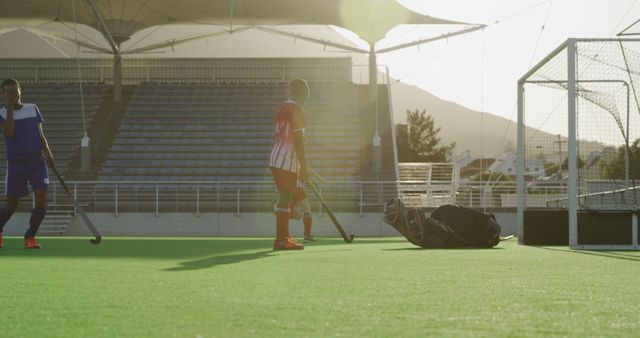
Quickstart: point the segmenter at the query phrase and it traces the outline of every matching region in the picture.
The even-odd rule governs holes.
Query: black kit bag
[[[408,240],[415,245],[427,248],[458,248],[467,247],[490,248],[500,243],[500,226],[493,215],[477,211],[458,205],[446,204],[434,210],[430,217],[426,217],[420,208],[406,208],[399,198],[386,202],[384,212],[384,221],[396,229]]]

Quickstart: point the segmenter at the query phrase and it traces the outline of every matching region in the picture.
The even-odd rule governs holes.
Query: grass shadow
[[[401,237],[356,237],[352,243],[346,243],[342,238],[330,237],[316,237],[317,241],[310,243],[304,245],[313,246],[334,245],[343,244],[349,246],[353,245],[372,244],[381,244],[398,243],[407,242]]]
[[[572,250],[568,248],[553,247],[535,246],[530,246],[537,249],[538,249],[568,253],[580,254],[585,255],[594,256],[624,260],[636,262],[640,262],[640,255],[634,255],[622,253],[614,251],[596,251],[576,250]]]
[[[245,261],[266,258],[272,256],[273,252],[272,250],[265,250],[256,252],[228,255],[214,256],[196,260],[183,262],[178,266],[176,267],[164,269],[164,271],[190,271],[211,268],[217,266],[239,263]]]
[[[270,250],[264,250],[262,251],[229,255],[219,255],[191,261],[182,262],[176,267],[164,269],[163,271],[187,271],[211,268],[216,266],[239,263],[245,261],[273,257],[277,256],[276,251]],[[350,251],[352,250],[346,248],[344,249],[309,251],[308,250],[298,251],[298,254],[302,254],[306,255],[311,254],[341,252]]]

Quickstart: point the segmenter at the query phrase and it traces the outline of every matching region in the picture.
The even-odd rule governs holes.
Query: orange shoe
[[[39,249],[41,248],[40,244],[38,244],[35,237],[29,237],[24,239],[24,248],[27,249]]]
[[[275,240],[273,245],[273,249],[276,250],[302,250],[304,249],[304,245],[296,242],[296,241],[291,238],[288,238],[284,240]]]
[[[4,247],[3,246],[3,237],[1,232],[0,234],[0,248]]]

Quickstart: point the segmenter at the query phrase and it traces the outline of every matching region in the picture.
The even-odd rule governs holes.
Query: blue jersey
[[[7,160],[11,161],[26,155],[42,153],[42,148],[41,137],[39,129],[39,124],[43,122],[43,118],[38,108],[35,104],[23,104],[20,109],[14,109],[14,138],[5,137]],[[7,112],[5,106],[0,109],[0,123],[3,124],[6,122]]]

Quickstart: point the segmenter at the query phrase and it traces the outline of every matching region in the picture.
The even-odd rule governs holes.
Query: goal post
[[[529,71],[517,83],[518,108],[517,223],[520,244],[527,244],[525,227],[529,211],[552,210],[565,212],[569,246],[574,249],[638,249],[638,211],[640,207],[640,68],[640,39],[568,39]],[[543,163],[544,170],[533,172],[530,167],[535,161]]]

